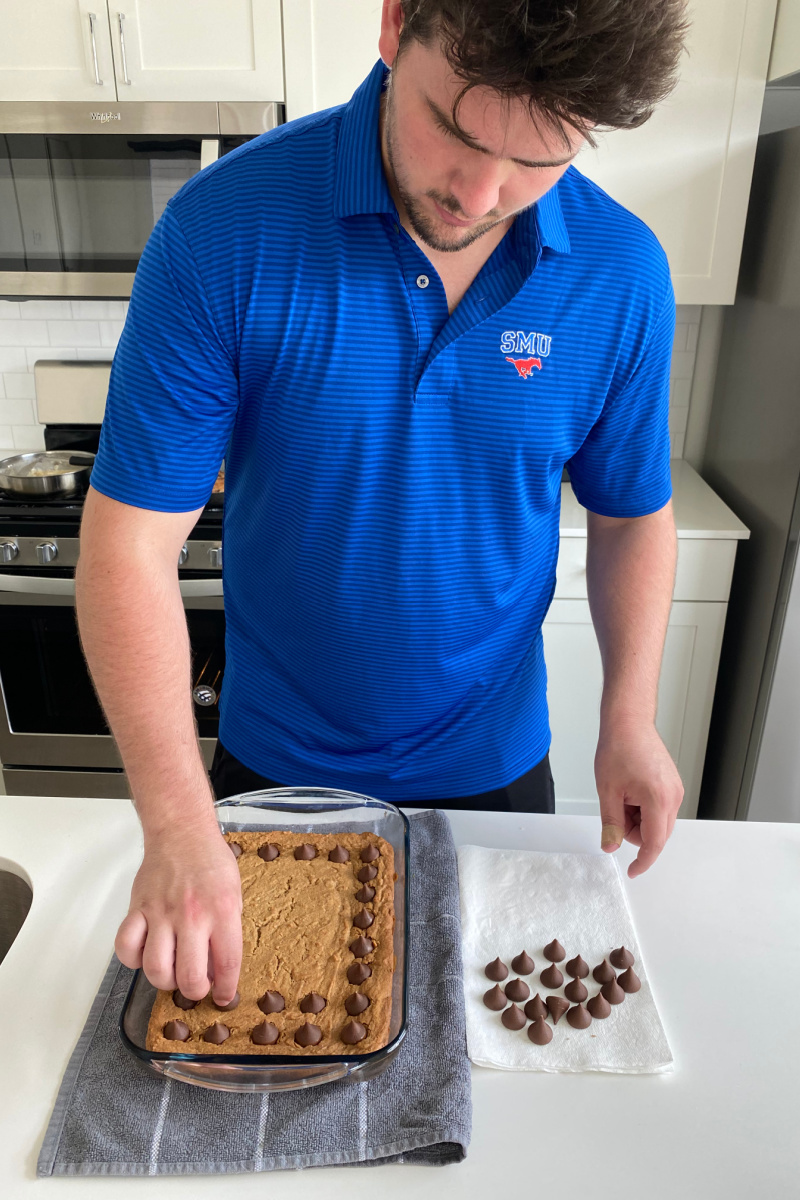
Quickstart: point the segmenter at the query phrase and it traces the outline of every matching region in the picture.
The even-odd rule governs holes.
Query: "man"
[[[234,994],[242,959],[238,868],[218,832],[190,705],[188,640],[176,575],[178,552],[209,495],[224,453],[227,473],[224,533],[227,662],[213,781],[220,796],[262,783],[339,786],[396,802],[553,811],[541,625],[552,596],[558,547],[558,497],[564,463],[588,515],[588,585],[605,675],[596,770],[606,851],[624,837],[640,847],[631,876],[650,867],[670,834],[683,792],[677,772],[654,728],[656,690],[676,560],[666,418],[675,301],[665,255],[651,231],[570,166],[593,127],[638,125],[669,90],[681,45],[683,0],[597,0],[586,17],[566,5],[500,0],[384,0],[379,62],[348,105],[293,122],[246,145],[195,177],[172,199],[144,250],[113,366],[100,448],[84,515],[77,585],[79,622],[87,659],[126,767],[144,832],[145,854],[116,943],[119,956],[159,987],[226,1004]]]

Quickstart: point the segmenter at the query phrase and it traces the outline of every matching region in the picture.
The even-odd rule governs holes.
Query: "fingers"
[[[115,951],[120,961],[126,966],[133,969],[139,969],[142,965],[142,957],[147,935],[147,921],[141,910],[131,910],[121,924],[115,939]]]
[[[641,840],[639,851],[635,860],[629,865],[627,875],[632,879],[642,874],[656,861],[666,843],[668,820],[667,812],[660,805],[650,804],[640,808],[640,817],[639,832]]]
[[[209,970],[209,938],[208,927],[205,922],[194,923],[186,922],[178,931],[175,958],[175,976],[178,988],[188,999],[201,1000],[207,995],[211,985]]]
[[[172,990],[176,987],[175,968],[176,938],[175,932],[171,925],[165,922],[150,926],[142,957],[142,968],[147,979],[157,988],[163,990]]]
[[[237,990],[242,960],[242,941],[241,918],[238,909],[225,920],[217,923],[212,930],[210,941],[214,1003],[221,1007],[229,1003],[233,998]]]

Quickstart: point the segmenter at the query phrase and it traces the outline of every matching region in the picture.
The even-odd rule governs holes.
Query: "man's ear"
[[[400,35],[403,25],[403,16],[401,0],[383,0],[381,19],[381,30],[378,45],[380,57],[386,66],[391,68],[396,58],[399,44]]]

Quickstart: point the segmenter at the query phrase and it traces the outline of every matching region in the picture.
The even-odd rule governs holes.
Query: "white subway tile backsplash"
[[[24,348],[14,347],[6,347],[0,346],[0,373],[16,371],[24,371],[28,369],[26,354]]]
[[[2,411],[6,422],[13,425],[34,425],[36,421],[34,408],[32,400],[26,397],[12,397],[3,399],[2,406]]]
[[[23,426],[13,425],[12,429],[15,446],[18,452],[45,450],[44,433],[44,426],[30,425]]]
[[[0,345],[11,346],[29,346],[39,344],[48,344],[49,338],[46,321],[29,321],[19,318],[0,321]]]
[[[37,319],[41,320],[62,319],[64,314],[63,301],[53,300],[32,300],[19,303],[19,315],[21,319],[30,320]]]
[[[36,300],[20,302],[0,300],[0,450],[15,446],[35,449],[44,434],[36,422],[33,368],[37,359],[112,360],[128,312],[129,302],[125,300]],[[680,457],[683,451],[701,311],[701,306],[678,306],[671,369],[670,418],[670,443],[673,457]]]
[[[124,321],[104,321],[99,323],[100,327],[100,342],[102,346],[109,347],[115,347],[122,332]]]
[[[48,324],[49,339],[54,345],[73,346],[95,346],[100,344],[99,322],[93,321],[61,320],[55,321],[49,319]]]
[[[6,395],[9,399],[16,398],[27,398],[34,399],[36,394],[33,374],[25,373],[4,373],[3,377]]]

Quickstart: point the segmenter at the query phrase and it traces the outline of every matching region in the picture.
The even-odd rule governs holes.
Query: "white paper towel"
[[[468,1055],[475,1064],[509,1070],[592,1071],[651,1073],[672,1070],[673,1059],[649,984],[614,857],[603,854],[549,853],[490,849],[463,845],[458,851]],[[600,988],[590,971],[619,946],[624,945],[635,955],[634,969],[642,984],[640,991],[625,998],[605,1020],[594,1020],[586,1030],[573,1030],[564,1017],[552,1028],[553,1038],[547,1046],[536,1046],[528,1039],[527,1028],[512,1032],[501,1023],[501,1014],[487,1009],[481,998],[493,984],[484,974],[485,965],[499,956],[510,969],[507,981],[515,977],[510,960],[525,949],[535,962],[534,973],[523,977],[533,995],[565,995],[563,986],[555,992],[540,984],[540,971],[550,964],[543,957],[543,947],[556,937],[566,950],[566,960],[558,965],[568,984],[564,963],[580,953],[591,969],[584,982],[591,998]]]

